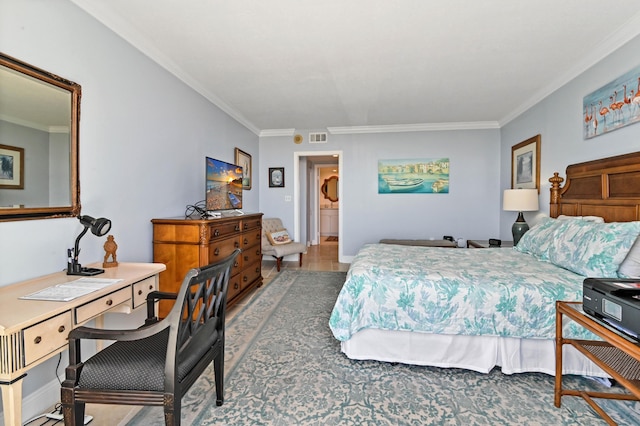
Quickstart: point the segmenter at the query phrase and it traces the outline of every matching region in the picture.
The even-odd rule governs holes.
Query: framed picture
[[[24,148],[21,148],[4,145],[0,145],[0,189],[24,189]]]
[[[448,157],[440,158],[420,158],[412,159],[378,160],[378,194],[394,194],[403,193],[426,194],[449,194],[449,183],[450,161]]]
[[[285,188],[284,177],[284,167],[278,167],[276,168],[269,168],[269,187],[278,187]]]
[[[251,176],[252,170],[252,159],[251,155],[243,151],[238,148],[235,148],[235,164],[241,166],[243,169],[243,177],[242,181],[243,189],[250,190],[252,182]]]
[[[511,147],[512,149],[512,170],[511,189],[518,189],[523,188],[528,189],[536,189],[540,192],[540,150],[541,136],[537,135]]]

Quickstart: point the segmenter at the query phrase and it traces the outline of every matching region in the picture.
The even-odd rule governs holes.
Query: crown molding
[[[260,137],[272,137],[289,136],[293,136],[295,132],[295,131],[294,127],[290,129],[265,129],[260,131],[258,135]]]
[[[640,34],[640,12],[630,18],[625,25],[608,37],[595,44],[590,50],[588,55],[584,57],[566,72],[534,95],[528,101],[521,105],[499,121],[500,127],[504,126],[553,93],[586,71],[631,40]]]
[[[352,134],[375,133],[389,133],[412,132],[432,131],[457,130],[499,129],[499,122],[491,121],[486,122],[461,122],[439,123],[424,123],[397,125],[361,126],[329,127],[326,129],[332,134]]]
[[[256,135],[260,135],[260,130],[244,116],[222,99],[203,88],[200,84],[173,61],[160,52],[153,43],[132,28],[132,26],[116,14],[114,14],[99,1],[89,0],[70,0],[83,10],[118,35],[126,42],[130,44],[144,55],[148,57],[208,100],[224,112]]]

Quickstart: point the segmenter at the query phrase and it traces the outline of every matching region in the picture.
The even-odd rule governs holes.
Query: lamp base
[[[529,230],[529,227],[525,220],[522,212],[519,212],[518,218],[512,227],[512,233],[514,244],[514,246],[517,245],[522,236]]]

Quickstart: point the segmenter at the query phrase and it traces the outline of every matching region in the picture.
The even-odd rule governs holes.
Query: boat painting
[[[401,193],[449,193],[449,158],[439,158],[437,159],[386,160],[379,160],[378,165],[378,194]]]

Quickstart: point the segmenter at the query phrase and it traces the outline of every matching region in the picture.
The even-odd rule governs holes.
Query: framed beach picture
[[[541,136],[537,135],[513,146],[512,149],[512,171],[511,188],[514,189],[536,189],[540,190],[540,150]]]
[[[436,193],[440,193],[445,194],[449,193],[449,171],[450,163],[449,158],[425,158],[421,159],[378,160],[378,194],[417,193],[427,194]]]
[[[243,151],[238,148],[235,148],[235,165],[243,167],[243,173],[242,186],[244,190],[250,190],[252,185],[252,180],[251,176],[252,170],[252,159],[251,155]]]
[[[285,188],[284,173],[284,167],[278,167],[274,168],[269,168],[269,187],[278,187]]]
[[[0,145],[0,189],[24,189],[24,148],[14,147],[6,145]]]

